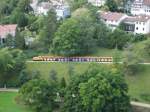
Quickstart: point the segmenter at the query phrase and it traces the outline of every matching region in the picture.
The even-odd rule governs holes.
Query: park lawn
[[[142,65],[142,68],[143,70],[137,74],[136,74],[133,76],[127,76],[125,77],[129,87],[129,93],[132,97],[132,99],[141,101],[142,102],[150,103],[150,65]],[[143,100],[142,96],[143,97],[146,96],[148,100],[145,100],[145,97]]]
[[[81,63],[76,63],[72,62],[68,63],[63,63],[53,62],[55,63],[47,62],[27,62],[27,70],[30,71],[34,71],[36,70],[40,71],[41,75],[45,78],[49,78],[49,74],[52,69],[56,70],[58,74],[58,78],[65,77],[65,78],[68,82],[69,78],[69,76],[67,76],[67,74],[69,66],[73,66],[74,67],[74,71],[78,72],[76,73],[81,73],[85,71],[88,67],[93,65],[94,63],[91,63],[93,64],[87,62]],[[129,76],[125,76],[127,82],[129,86],[129,94],[130,94],[132,99],[134,100],[135,99],[142,102],[150,103],[150,101],[146,101],[146,100],[140,97],[142,96],[140,95],[145,94],[150,97],[150,65],[139,65],[144,67],[142,67],[142,72],[140,72],[137,74],[133,76],[127,75]],[[111,65],[109,64],[97,64],[95,63],[97,66],[104,67],[111,67]]]
[[[96,50],[95,48],[96,52],[94,52],[91,54],[89,55],[92,56],[106,56],[107,57],[108,56],[113,57],[115,54],[117,52],[117,53],[121,58],[123,56],[123,52],[125,51],[121,50],[118,50],[116,51],[116,49],[100,48],[96,48]]]
[[[55,70],[57,72],[58,78],[59,79],[61,79],[63,76],[67,81],[69,80],[69,76],[67,75],[69,70],[69,68],[73,68],[76,73],[78,74],[82,73],[86,70],[87,70],[90,65],[91,65],[91,66],[95,64],[93,63],[89,63],[85,62],[81,63],[77,62],[63,62],[65,63],[61,62],[60,63],[58,62],[51,62],[53,63],[45,62],[27,62],[27,70],[31,72],[34,71],[39,71],[41,74],[43,78],[48,79],[49,77],[50,72],[51,70]],[[101,66],[101,64],[98,65]]]
[[[17,93],[15,92],[0,92],[0,112],[34,112],[32,111],[26,107],[22,105],[20,105],[16,103],[15,98],[17,95]]]

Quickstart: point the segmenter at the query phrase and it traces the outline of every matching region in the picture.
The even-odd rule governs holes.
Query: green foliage
[[[20,13],[18,16],[17,14],[18,18],[17,16],[18,20],[17,21],[18,27],[24,27],[28,25],[28,19],[24,13]]]
[[[109,47],[110,37],[111,32],[106,26],[103,22],[99,21],[99,22],[95,24],[96,29],[95,33],[95,37],[97,40],[98,46],[108,48]]]
[[[93,20],[89,13],[90,12],[85,9],[81,9],[81,14],[79,17],[78,14],[79,11],[78,11],[73,14],[73,17],[65,21],[64,22],[58,29],[53,40],[52,52],[59,55],[71,56],[76,55],[81,55],[92,52],[94,47],[95,47],[95,39],[93,38],[95,34],[95,27],[93,25]],[[86,14],[86,18],[85,16]]]
[[[138,71],[139,73],[140,67],[139,69],[139,64],[141,61],[141,59],[137,53],[133,51],[133,47],[129,45],[127,49],[126,47],[126,52],[124,54],[123,67],[126,74],[133,75],[137,73]]]
[[[18,4],[18,8],[22,11],[20,12],[30,13],[28,12],[32,11],[32,9],[30,5],[31,1],[32,0],[19,0]]]
[[[16,7],[19,0],[1,0],[0,3],[0,14],[4,15],[8,15],[12,13],[12,12]]]
[[[24,67],[25,63],[24,59],[24,55],[21,50],[16,50],[18,49],[12,50],[10,51],[9,49],[5,48],[3,49],[1,49],[0,52],[0,82],[3,86],[5,84],[7,85],[11,79],[12,80],[14,78],[16,78],[17,81],[17,78],[21,71]],[[17,83],[13,85],[17,86],[18,84],[18,82],[14,82]]]
[[[114,12],[118,11],[118,7],[116,1],[114,0],[107,0],[105,5],[108,6],[109,10],[113,12]]]
[[[60,84],[61,88],[65,88],[67,86],[65,78],[63,78],[65,77],[61,78]]]
[[[6,41],[5,46],[9,47],[11,47],[9,48],[14,47],[14,43],[15,37],[11,36],[13,35],[8,34],[6,38]]]
[[[51,9],[48,13],[48,14],[44,19],[43,21],[44,25],[43,23],[43,27],[40,31],[39,36],[39,42],[41,43],[41,47],[45,49],[44,50],[48,51],[52,43],[52,41],[54,37],[54,33],[56,32],[57,28],[57,20],[55,11]]]
[[[146,53],[144,54],[147,54],[150,58],[150,39],[146,40],[148,41],[145,41],[144,45],[145,44],[143,51]]]
[[[125,44],[126,46],[129,41],[130,43],[131,38],[132,38],[130,34],[128,34],[124,31],[117,29],[116,30],[112,32],[109,36],[109,40],[108,45],[109,43],[108,47],[113,48],[117,47],[119,49],[123,49],[124,46],[125,48]]]
[[[25,41],[23,33],[22,33],[18,31],[17,31],[15,39],[15,48],[24,49],[25,47]]]
[[[71,7],[71,8],[73,11],[77,9],[82,7],[82,6],[86,5],[87,1],[88,0],[67,0],[69,3]]]
[[[126,83],[122,74],[118,72],[113,72],[110,70],[101,69],[95,66],[94,67],[90,67],[86,72],[81,75],[76,75],[73,79],[72,77],[71,81],[68,86],[67,89],[65,96],[64,105],[64,112],[100,112],[98,111],[107,112],[129,112],[130,110],[130,103],[128,93],[128,88]]]
[[[19,86],[21,86],[27,82],[33,79],[40,79],[41,77],[40,72],[35,70],[31,72],[29,72],[25,69],[23,69],[19,75],[18,78],[19,82]]]
[[[46,81],[42,79],[33,79],[35,80],[31,80],[22,86],[19,92],[22,99],[26,104],[32,108],[37,112],[52,112],[52,111],[54,108],[55,103],[54,101],[56,97],[55,88],[52,84],[50,84]]]
[[[58,81],[57,77],[57,73],[53,68],[50,72],[50,80],[57,82]]]

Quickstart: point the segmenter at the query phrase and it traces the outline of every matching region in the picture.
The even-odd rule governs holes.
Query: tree
[[[68,74],[71,78],[73,76],[75,72],[74,69],[75,69],[74,66],[70,65],[68,67]]]
[[[111,34],[110,32],[109,39],[109,43],[108,47],[113,48],[117,47],[119,49],[123,49],[124,46],[129,42],[130,42],[130,41],[132,37],[131,38],[130,34],[128,34],[125,32],[119,29],[114,30]]]
[[[25,47],[25,41],[24,36],[21,32],[17,31],[15,38],[15,48],[24,49]]]
[[[130,110],[130,102],[128,94],[128,89],[127,85],[123,76],[120,72],[112,72],[111,70],[105,69],[101,69],[97,67],[92,65],[85,73],[78,75],[77,75],[72,79],[67,88],[64,101],[64,111],[67,112],[113,112],[129,112]]]
[[[61,81],[60,84],[61,88],[65,88],[66,86],[66,81],[64,77],[60,79],[62,80]]]
[[[19,75],[18,79],[19,77],[19,86],[21,86],[31,80],[36,79],[40,79],[41,77],[41,75],[39,71],[34,71],[30,72],[25,68],[24,68]]]
[[[20,13],[18,16],[17,23],[19,28],[20,27],[24,27],[28,25],[28,19],[24,13]]]
[[[31,80],[23,85],[19,91],[20,95],[20,99],[26,103],[26,104],[32,108],[37,112],[52,112],[53,108],[54,110],[55,105],[55,101],[54,101],[56,97],[55,87],[51,84],[50,84],[46,81],[42,79],[33,79],[35,80]]]
[[[30,5],[31,1],[32,0],[19,0],[18,4],[18,8],[22,11],[21,12],[25,13],[23,12],[28,13],[31,11],[32,11],[32,9]]]
[[[0,78],[2,82],[0,83],[5,84],[7,83],[7,80],[9,80],[10,76],[12,77],[9,73],[11,72],[8,72],[12,70],[14,66],[14,62],[13,57],[9,51],[7,50],[9,49],[4,48],[6,49],[1,49],[0,52]]]
[[[144,51],[150,58],[150,39],[149,39],[143,43],[145,44],[143,51],[144,49]]]
[[[6,41],[5,46],[10,47],[14,47],[14,43],[15,37],[11,36],[13,35],[8,34],[6,38]]]
[[[60,88],[59,92],[61,97],[64,97],[64,95],[66,91],[64,90],[66,90],[66,86],[67,86],[65,78],[63,78],[65,77],[61,78],[60,83]]]
[[[79,55],[85,54],[93,51],[93,49],[95,45],[95,40],[93,39],[94,35],[94,27],[92,25],[92,21],[91,23],[90,19],[85,18],[81,17],[78,19],[73,17],[65,21],[58,29],[53,40],[52,52],[56,54],[68,56]]]
[[[39,36],[39,40],[41,44],[42,42],[42,46],[41,47],[45,49],[47,52],[51,46],[53,38],[54,38],[54,33],[56,32],[57,28],[57,19],[56,14],[54,10],[50,9],[50,12],[49,10],[48,14],[44,19],[44,24],[42,30],[40,30]]]
[[[97,21],[99,22],[95,23],[95,29],[96,27],[95,33],[95,37],[97,40],[97,42],[98,46],[102,47],[106,47],[106,49],[109,45],[110,40],[110,36],[111,32],[102,21]]]
[[[57,77],[57,73],[53,68],[50,72],[50,80],[55,81],[53,82],[57,82],[58,81]]]
[[[127,49],[126,47],[126,50],[124,54],[123,67],[126,74],[132,75],[136,74],[139,70],[140,69],[139,66],[140,61],[141,63],[141,58],[135,51],[134,53],[133,47],[131,44],[130,47],[129,45]]]
[[[7,85],[10,81],[12,78],[16,78],[17,81],[17,78],[15,77],[18,77],[21,71],[24,67],[25,65],[25,61],[23,52],[20,50],[11,50],[11,51],[7,48],[3,48],[5,49],[1,49],[0,52],[0,81],[1,79],[0,83],[3,85],[5,84]],[[18,84],[18,82],[16,82],[15,86],[19,85]]]
[[[109,10],[113,12],[117,11],[118,9],[118,8],[117,4],[115,0],[107,0],[105,5],[108,6]]]
[[[79,8],[80,8],[87,3],[87,0],[67,0],[69,3],[73,12],[75,10]]]

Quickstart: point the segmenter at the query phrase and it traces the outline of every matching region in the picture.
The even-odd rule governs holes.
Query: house
[[[5,42],[5,40],[8,34],[9,36],[9,34],[14,37],[15,37],[16,33],[17,25],[16,24],[13,24],[9,25],[0,25],[0,44],[6,43]]]
[[[71,15],[71,13],[69,5],[66,4],[68,3],[66,3],[62,0],[51,0],[48,2],[42,2],[38,3],[37,0],[33,0],[32,2],[34,2],[30,4],[33,9],[34,9],[34,13],[37,15],[43,15],[41,14],[46,15],[47,15],[47,13],[49,10],[53,8],[56,12],[56,15],[58,20],[62,18],[63,19]]]
[[[126,20],[123,21],[124,25],[124,30],[128,32],[133,32],[135,34],[146,34],[150,33],[150,16],[143,15],[140,15],[136,16],[130,16],[124,19]]]
[[[150,0],[134,0],[134,1],[131,6],[131,14],[136,15],[142,15],[140,14],[145,15],[150,15]]]
[[[88,0],[88,3],[90,3],[95,6],[98,6],[99,7],[104,5],[106,1],[107,0]]]
[[[120,24],[127,16],[126,14],[114,12],[100,12],[100,18],[110,29],[115,30]]]
[[[47,13],[52,7],[50,3],[48,2],[42,2],[38,4],[36,9],[35,12],[37,15],[42,15],[40,14],[47,15]]]
[[[57,6],[55,7],[57,18],[58,20],[62,19],[66,19],[65,18],[70,16],[71,14],[70,7],[68,6],[62,5]]]

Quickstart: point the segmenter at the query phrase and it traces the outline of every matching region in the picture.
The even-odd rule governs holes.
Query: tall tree
[[[21,95],[21,97],[25,103],[35,110],[37,112],[52,112],[52,110],[53,110],[55,106],[55,102],[54,101],[56,97],[55,88],[52,84],[50,84],[46,81],[42,79],[34,79],[32,80],[31,80],[22,86],[19,92]]]
[[[64,111],[67,112],[129,112],[130,110],[130,102],[128,94],[128,88],[123,76],[120,72],[112,72],[111,70],[105,69],[101,69],[97,67],[93,66],[86,71],[86,72],[81,75],[77,75],[73,78],[72,79],[67,88],[66,95],[65,93],[64,107]]]
[[[57,21],[56,12],[52,9],[50,9],[47,16],[44,18],[44,23],[43,27],[40,32],[39,36],[39,40],[43,46],[40,47],[42,47],[47,51],[48,51],[52,43],[52,41],[54,37],[54,33],[56,32],[57,28]]]
[[[23,55],[22,51],[18,50],[12,50],[10,51],[9,49],[5,48],[3,49],[1,49],[0,52],[0,83],[3,85],[9,83],[10,79],[11,79],[18,76],[23,68],[24,68],[25,63],[24,58],[24,53]]]
[[[74,13],[73,14],[72,18],[69,19],[64,22],[58,29],[53,40],[53,46],[52,51],[56,54],[69,56],[74,55],[82,55],[93,51],[93,47],[94,48],[96,44],[95,43],[95,39],[93,38],[95,34],[95,27],[93,25],[93,18],[90,16],[89,11],[88,11],[85,9],[80,9],[82,10],[78,10]],[[80,15],[79,13],[80,11]]]
[[[32,11],[32,9],[30,5],[31,1],[32,0],[19,0],[18,4],[18,8],[22,11],[21,12],[25,13],[23,12],[28,13],[31,11]]]
[[[20,49],[24,49],[25,47],[25,41],[24,36],[21,32],[17,31],[15,38],[15,47]]]
[[[124,45],[128,45],[126,44],[131,41],[132,38],[130,34],[128,34],[124,31],[119,29],[114,30],[111,34],[110,32],[109,39],[108,43],[109,41],[108,46],[108,47],[112,48],[116,48],[117,47],[119,49],[124,49],[122,48],[126,46]]]
[[[118,8],[117,4],[115,0],[107,0],[106,2],[106,6],[108,6],[109,10],[113,12],[115,12],[119,9]]]

